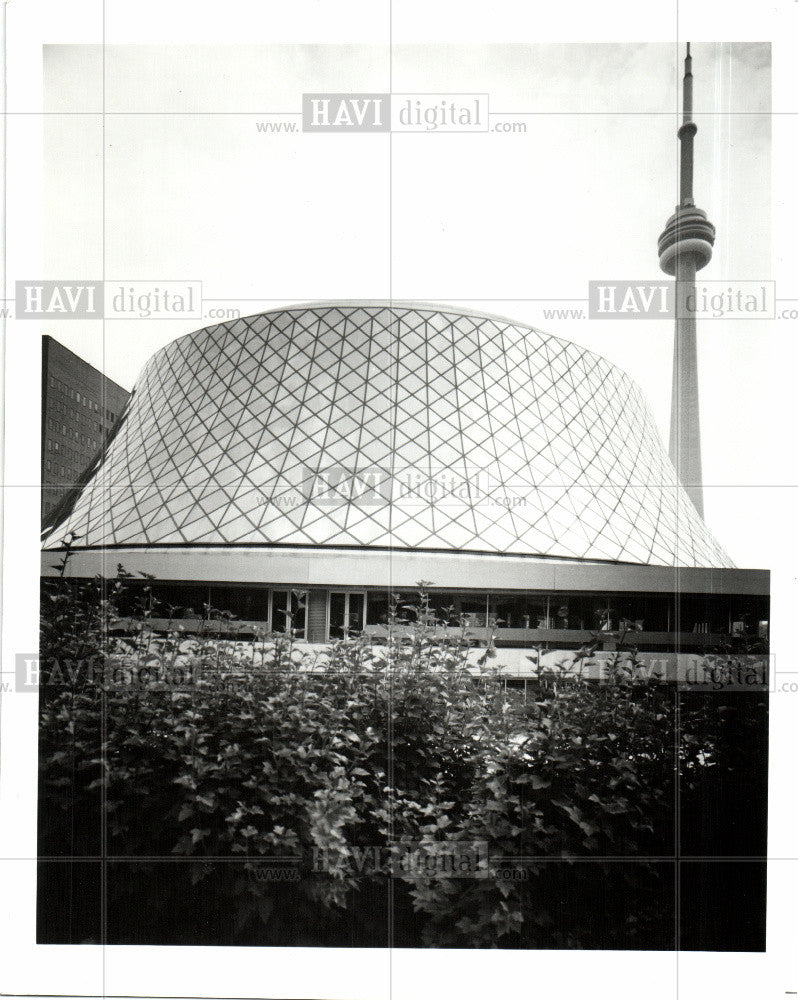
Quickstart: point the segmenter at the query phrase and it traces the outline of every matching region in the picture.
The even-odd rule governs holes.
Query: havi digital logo
[[[344,94],[317,93],[303,95],[303,132],[389,132],[391,128],[391,103],[389,94]]]
[[[302,111],[304,132],[328,133],[407,132],[485,132],[489,129],[488,94],[363,94],[314,93],[303,95]]]
[[[26,319],[48,318],[69,319],[98,319],[103,317],[103,286],[101,281],[82,282],[78,281],[18,281],[16,283],[15,305],[17,318]]]

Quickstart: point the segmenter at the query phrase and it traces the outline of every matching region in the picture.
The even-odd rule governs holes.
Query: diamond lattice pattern
[[[180,338],[154,355],[141,374],[120,427],[102,463],[48,543],[55,546],[68,530],[80,535],[80,546],[174,543],[380,546],[570,557],[677,566],[731,566],[681,488],[640,391],[623,371],[576,345],[497,318],[422,307],[365,304],[298,308],[239,319]]]

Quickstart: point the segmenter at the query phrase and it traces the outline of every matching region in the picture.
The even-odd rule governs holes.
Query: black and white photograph
[[[0,763],[1,992],[2,996],[367,1000],[551,991],[562,997],[780,997],[798,994],[794,775],[798,666],[791,636],[796,592],[794,398],[798,304],[793,242],[797,8],[723,16],[699,2],[653,12],[575,7],[549,12],[449,4],[233,3],[226,9],[80,2],[71,12],[34,0],[5,6],[3,580]]]

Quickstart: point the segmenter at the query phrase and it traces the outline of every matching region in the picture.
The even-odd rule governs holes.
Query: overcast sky
[[[45,133],[45,257],[48,278],[201,280],[205,296],[249,313],[299,301],[392,297],[442,302],[506,315],[589,347],[623,367],[644,388],[667,445],[673,327],[667,322],[613,322],[544,318],[543,309],[584,305],[590,279],[658,280],[657,238],[677,202],[678,93],[683,54],[674,45],[550,44],[463,46],[349,46],[108,46],[106,51],[104,159],[102,60],[99,46],[45,47],[45,111]],[[767,44],[697,45],[693,46],[697,120],[695,200],[717,226],[714,258],[701,277],[718,281],[770,279],[770,49]],[[776,482],[777,456],[771,452],[757,395],[769,384],[770,324],[764,321],[705,321],[700,326],[699,351],[705,481],[713,485]],[[298,121],[303,91],[384,92],[398,93],[488,93],[491,111],[526,124],[524,134],[267,135],[257,130],[257,121]],[[50,324],[49,332],[128,389],[152,351],[203,324],[202,320]],[[725,491],[708,489],[707,520],[736,559],[743,533]]]

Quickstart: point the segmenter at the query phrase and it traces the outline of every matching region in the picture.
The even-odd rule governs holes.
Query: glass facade
[[[100,466],[45,544],[55,548],[69,530],[80,536],[80,545],[249,545],[374,547],[563,557],[664,566],[726,567],[732,565],[680,487],[641,392],[626,374],[602,358],[565,341],[496,317],[418,306],[340,304],[289,309],[226,322],[178,339],[154,355],[140,376],[125,419]],[[515,601],[496,609],[495,614],[532,622],[560,610]]]
[[[525,646],[578,647],[594,634],[622,632],[642,649],[706,649],[731,640],[744,640],[765,650],[768,640],[769,600],[766,596],[746,595],[544,592],[508,593],[480,591],[448,591],[431,589],[427,593],[429,622],[458,630],[464,622],[478,644],[491,635],[498,646]],[[393,608],[398,626],[419,620],[420,602],[418,592],[391,593],[381,590],[275,588],[259,586],[151,582],[132,580],[127,585],[121,612],[135,618],[145,598],[145,586],[154,601],[150,614],[156,629],[167,629],[169,621],[233,620],[243,636],[261,630],[280,634],[290,629],[296,637],[313,642],[326,642],[366,632],[377,640],[384,638]],[[323,613],[320,627],[307,632],[307,607],[312,596]]]

